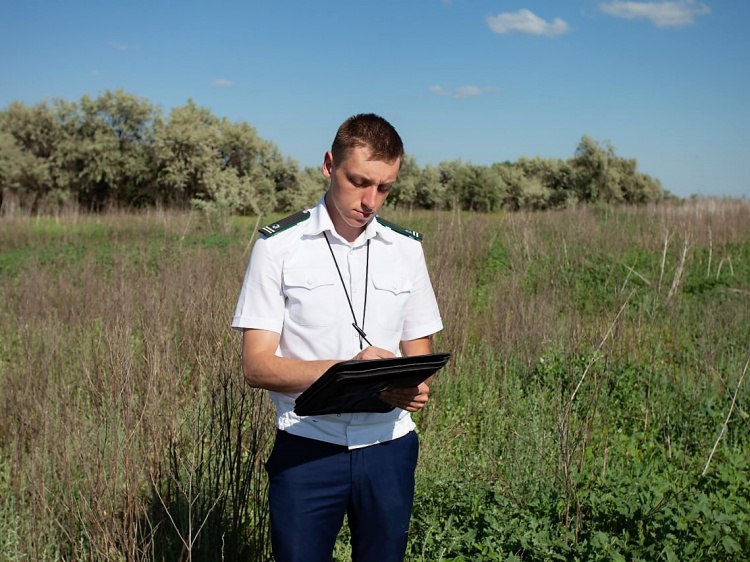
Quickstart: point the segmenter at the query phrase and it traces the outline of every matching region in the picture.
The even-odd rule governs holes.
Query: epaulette
[[[379,223],[384,226],[400,234],[411,238],[421,242],[424,236],[420,233],[415,231],[390,222],[378,216],[376,218]]]
[[[310,211],[300,211],[278,221],[260,228],[258,232],[268,237],[272,236],[306,220],[310,217]]]

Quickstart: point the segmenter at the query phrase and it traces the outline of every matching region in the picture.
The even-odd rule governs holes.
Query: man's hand
[[[379,398],[390,405],[412,412],[420,411],[428,403],[430,389],[428,384],[429,378],[428,381],[422,382],[416,387],[395,387],[380,393]]]
[[[351,359],[356,360],[367,360],[378,359],[391,358],[395,357],[394,353],[384,349],[373,346],[368,346]]]
[[[392,388],[386,391],[381,392],[379,396],[381,400],[391,405],[401,408],[410,412],[415,412],[421,410],[425,406],[429,398],[430,386],[433,377],[429,377],[419,385],[415,387],[410,387]],[[423,337],[413,340],[401,341],[401,347],[402,353],[406,356],[411,356],[428,354],[431,350],[430,337]]]
[[[390,405],[412,412],[420,411],[428,401],[432,376],[415,387],[394,387],[379,394],[379,398]],[[430,352],[429,338],[419,338],[421,339],[401,342],[402,350],[405,355],[416,355],[425,354]],[[358,360],[367,360],[389,358],[396,357],[393,353],[387,350],[373,346],[369,346],[356,355],[353,359]]]

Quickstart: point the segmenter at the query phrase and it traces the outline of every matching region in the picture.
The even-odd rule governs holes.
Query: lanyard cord
[[[366,249],[367,247],[366,258],[365,285],[363,310],[362,327],[358,325],[352,302],[345,284],[343,277],[326,232],[323,233],[328,246],[341,282],[354,322],[352,324],[355,329],[358,333],[360,337],[360,351],[363,347],[362,340],[372,345],[367,338],[364,330],[367,300],[367,296],[369,269],[370,238],[367,240]]]

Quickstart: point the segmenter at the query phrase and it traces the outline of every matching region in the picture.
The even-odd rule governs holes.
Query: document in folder
[[[416,386],[435,373],[446,364],[450,357],[449,353],[438,353],[414,356],[360,361],[350,360],[335,364],[297,398],[294,410],[297,415],[320,415],[338,413],[363,412],[387,412],[395,408],[379,399],[378,394],[391,387],[407,387]]]

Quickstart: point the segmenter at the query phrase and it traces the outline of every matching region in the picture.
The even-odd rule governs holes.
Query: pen
[[[370,346],[374,345],[367,339],[367,338],[365,333],[357,324],[353,322],[352,325],[358,333],[363,340]]]

